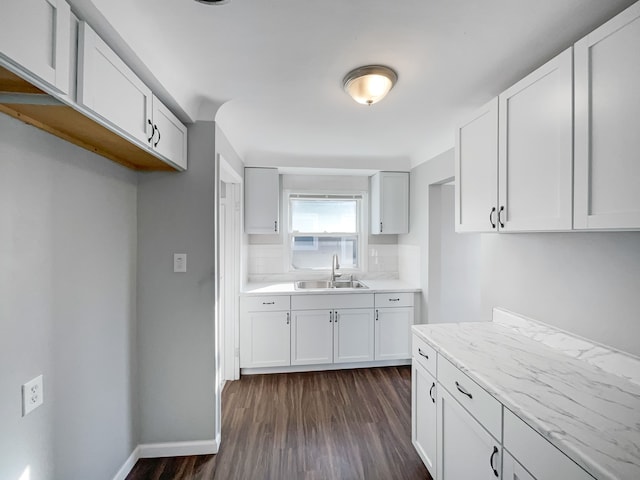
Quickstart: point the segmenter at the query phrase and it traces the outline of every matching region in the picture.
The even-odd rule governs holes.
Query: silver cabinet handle
[[[274,232],[276,232],[277,234],[278,230],[278,221],[276,221],[278,220],[274,221]]]
[[[419,347],[418,349],[418,354],[422,356],[428,360],[429,358],[429,356],[423,352]]]
[[[382,233],[383,231],[383,224],[384,223],[380,222],[380,228],[379,233]]]
[[[502,213],[504,212],[505,208],[504,206],[501,206],[499,211],[498,212],[498,222],[501,228],[504,228],[505,226],[504,222],[502,219]],[[505,214],[506,216],[506,213]]]
[[[275,303],[275,301],[270,301],[272,302],[262,302],[263,305],[274,305]]]
[[[330,323],[334,322],[333,321],[333,311],[330,311]]]
[[[334,323],[338,323],[339,315],[337,311],[335,311],[334,314]]]
[[[473,398],[471,393],[470,393],[459,384],[458,381],[455,381],[455,384],[459,392],[463,394],[464,395],[468,396],[469,400]]]
[[[436,401],[432,394],[433,390],[434,389],[436,385],[435,382],[432,382],[432,385],[429,392],[429,395],[432,400],[433,403],[437,402]]]
[[[375,320],[378,321],[379,319],[379,312],[377,309],[375,312]]]
[[[400,301],[400,298],[389,298],[388,301],[392,302],[396,302]]]
[[[290,312],[287,312],[286,319],[286,324],[289,325],[290,323]]]

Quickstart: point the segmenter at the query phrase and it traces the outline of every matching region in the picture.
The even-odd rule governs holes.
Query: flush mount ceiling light
[[[388,67],[380,65],[372,65],[357,68],[348,73],[343,80],[343,88],[356,102],[367,105],[371,105],[383,99],[393,87],[397,80],[397,75],[395,71]]]
[[[229,2],[229,0],[195,0],[196,2],[201,3],[207,5],[221,5],[225,4]]]

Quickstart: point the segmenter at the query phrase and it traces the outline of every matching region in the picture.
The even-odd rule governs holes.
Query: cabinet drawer
[[[486,429],[499,441],[501,441],[502,435],[502,405],[481,387],[441,355],[437,364],[437,376],[438,382],[444,386],[460,404],[470,412],[483,426]]]
[[[414,293],[408,293],[385,293],[375,294],[375,308],[394,307],[414,307]]]
[[[416,361],[429,371],[435,377],[437,372],[436,365],[436,351],[423,340],[416,335],[412,335],[412,356],[414,361]]]
[[[254,297],[244,297],[244,304],[247,311],[281,311],[290,310],[290,296],[256,296]]]
[[[374,294],[310,294],[306,295],[296,295],[291,298],[291,310],[297,310],[335,309],[354,308],[373,308],[374,304]]]
[[[594,478],[509,410],[505,408],[504,413],[504,447],[538,480],[552,480],[556,479],[571,480],[592,480]]]

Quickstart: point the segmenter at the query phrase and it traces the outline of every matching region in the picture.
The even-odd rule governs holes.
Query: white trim
[[[147,458],[170,457],[181,456],[200,455],[217,454],[219,446],[218,439],[213,440],[178,442],[146,444],[142,444],[138,446],[139,452],[139,458]]]
[[[133,468],[140,457],[140,448],[141,447],[137,446],[126,460],[122,466],[113,478],[113,480],[126,480],[126,478]]]
[[[369,368],[393,366],[411,365],[411,359],[401,359],[399,360],[383,360],[368,362],[358,362],[334,364],[301,365],[277,367],[251,368],[241,368],[241,375],[269,374],[276,373],[289,373],[300,372],[323,371],[328,371],[361,368]]]
[[[220,435],[218,435],[215,440],[164,443],[144,444],[138,445],[124,463],[113,478],[113,480],[125,480],[128,475],[133,469],[139,459],[144,458],[173,457],[181,456],[200,455],[217,454],[220,443]]]

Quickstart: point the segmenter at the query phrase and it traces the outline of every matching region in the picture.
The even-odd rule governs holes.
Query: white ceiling
[[[69,0],[137,71],[187,120],[216,120],[247,165],[306,166],[359,169],[405,169],[452,147],[455,120],[484,103],[636,0],[233,0],[223,6],[206,6],[191,0]],[[398,72],[399,80],[387,98],[372,107],[357,104],[342,91],[341,79],[353,68],[372,63],[389,65]]]

